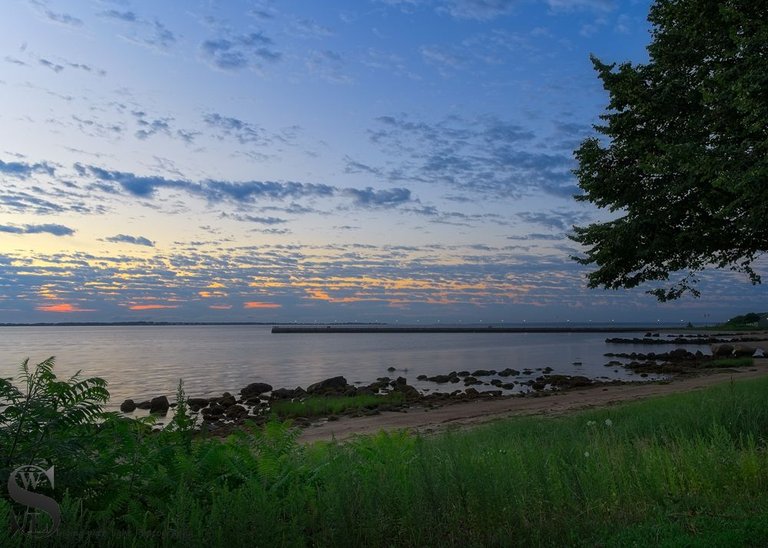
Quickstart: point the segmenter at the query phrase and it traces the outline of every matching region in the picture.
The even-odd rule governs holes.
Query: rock
[[[500,386],[500,387],[507,390],[511,390],[515,388],[515,384],[513,383],[505,383],[501,385]]]
[[[502,391],[500,390],[490,390],[483,393],[486,396],[497,397],[502,395]]]
[[[548,366],[543,369],[543,372],[547,373],[551,373],[553,370],[553,368]]]
[[[476,378],[472,376],[469,376],[464,378],[464,380],[465,386],[469,386],[475,384],[481,384],[481,381],[480,381]]]
[[[478,397],[480,393],[477,389],[471,387],[466,389],[464,393],[469,397]]]
[[[673,350],[668,353],[668,359],[673,360],[683,360],[690,359],[694,357],[691,353],[684,349],[680,348]]]
[[[311,385],[306,390],[308,394],[321,394],[334,393],[346,390],[349,385],[346,379],[342,376],[338,376],[336,377],[332,377]]]
[[[729,344],[721,344],[714,350],[713,355],[716,357],[727,357],[731,356],[734,350],[733,346]]]
[[[457,376],[453,376],[455,377],[451,377],[450,380],[451,383],[458,383],[460,380],[461,379]]]
[[[751,357],[754,353],[756,349],[743,345],[735,345],[733,352],[733,357]]]
[[[392,372],[396,371],[396,368],[392,366],[388,367],[387,370],[388,372]]]
[[[151,408],[151,403],[148,399],[137,404],[136,405],[137,409],[147,410]]]
[[[150,413],[162,414],[166,414],[170,406],[168,398],[165,396],[154,397],[150,402]]]
[[[239,419],[243,418],[248,415],[248,410],[244,407],[238,404],[235,404],[226,409],[225,414],[227,418],[232,419]]]
[[[488,376],[492,375],[491,371],[485,370],[480,369],[473,372],[472,375],[473,377],[484,376]]]
[[[392,380],[391,386],[396,387],[400,385],[405,385],[407,384],[407,380],[403,377],[398,377],[398,378],[393,381]]]
[[[494,386],[501,386],[503,383],[504,382],[499,379],[494,379],[490,381],[490,384]]]
[[[469,371],[459,371],[457,374],[458,377],[466,377],[470,375]]]
[[[204,420],[209,422],[218,420],[223,417],[224,413],[224,408],[216,403],[212,403],[201,411]]]
[[[218,403],[223,407],[227,408],[233,406],[237,403],[235,398],[229,392],[225,392],[221,398],[219,398]]]
[[[272,399],[292,399],[302,397],[307,393],[301,387],[297,387],[292,390],[290,389],[282,388],[272,391],[271,396]]]
[[[191,411],[196,412],[205,407],[209,404],[209,398],[188,398],[187,403]]]
[[[429,381],[439,383],[446,383],[451,381],[452,377],[449,375],[436,375],[428,378]]]
[[[125,413],[129,413],[134,411],[137,407],[133,399],[127,399],[121,404],[120,409],[120,411]]]
[[[404,383],[395,385],[393,392],[398,392],[404,394],[407,401],[411,401],[419,399],[421,395],[418,390],[414,387],[410,385]]]
[[[272,386],[266,383],[262,383],[256,382],[257,383],[252,383],[240,390],[240,393],[244,399],[249,399],[270,391],[274,388]]]
[[[417,377],[417,380],[421,381],[428,380],[428,376],[423,374]]]

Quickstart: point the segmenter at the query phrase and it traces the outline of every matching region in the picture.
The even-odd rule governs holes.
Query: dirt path
[[[638,384],[607,386],[576,389],[543,397],[508,398],[459,402],[434,409],[415,407],[405,412],[385,412],[378,415],[355,418],[343,416],[339,421],[327,422],[307,428],[298,439],[303,442],[337,439],[343,440],[357,434],[373,434],[383,430],[405,429],[426,433],[450,426],[472,425],[514,415],[555,415],[578,410],[610,405],[623,402],[699,389],[735,379],[752,379],[768,375],[768,359],[756,359],[754,367],[729,369],[697,377],[681,378],[666,384]]]

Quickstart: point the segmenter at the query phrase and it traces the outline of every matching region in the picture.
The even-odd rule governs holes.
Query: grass
[[[754,361],[752,357],[741,357],[737,358],[721,358],[713,360],[704,364],[706,367],[715,368],[748,367],[754,365]]]
[[[372,395],[340,396],[310,396],[302,400],[296,401],[279,400],[271,403],[271,413],[280,419],[303,417],[307,418],[337,414],[349,411],[361,411],[375,409],[404,403],[405,399],[403,393],[393,392],[384,396]]]
[[[768,533],[768,379],[726,383],[704,390],[554,418],[533,417],[509,419],[474,428],[425,437],[396,433],[357,438],[347,443],[322,443],[306,446],[296,443],[296,432],[285,424],[269,423],[263,432],[237,434],[224,441],[201,439],[185,447],[173,433],[136,438],[113,435],[111,450],[125,467],[95,494],[56,478],[64,515],[56,544],[63,546],[172,546],[176,545],[353,546],[644,546],[650,544],[678,546],[767,545]],[[0,527],[0,546],[35,546],[16,536],[5,541]],[[8,503],[0,497],[0,524],[7,523]]]

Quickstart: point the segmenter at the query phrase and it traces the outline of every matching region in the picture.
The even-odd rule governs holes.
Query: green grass
[[[706,367],[715,368],[746,367],[754,365],[754,361],[752,357],[740,357],[738,358],[721,358],[713,360],[704,364]]]
[[[346,443],[298,444],[295,431],[285,424],[273,423],[253,434],[239,433],[226,440],[200,439],[186,446],[176,433],[129,437],[125,426],[114,426],[93,473],[101,488],[94,493],[56,474],[64,515],[57,543],[62,546],[199,546],[515,546],[717,546],[768,545],[768,379],[725,383],[708,389],[555,418],[532,417],[503,420],[476,428],[423,437],[397,433],[358,438]],[[8,504],[0,497],[0,545],[27,546],[18,538],[2,539]]]
[[[342,413],[353,410],[360,411],[401,404],[405,402],[404,394],[393,392],[384,396],[372,395],[340,396],[311,396],[299,401],[292,401],[282,400],[273,402],[271,406],[271,413],[279,418],[316,417]]]

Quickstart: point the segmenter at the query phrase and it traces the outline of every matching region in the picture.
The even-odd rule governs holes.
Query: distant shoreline
[[[672,327],[646,326],[608,327],[547,327],[521,326],[517,327],[479,326],[465,326],[441,327],[433,326],[428,327],[382,326],[375,327],[369,326],[299,326],[287,325],[285,326],[275,326],[271,329],[273,334],[326,334],[347,333],[351,334],[364,333],[621,333],[645,331],[656,332],[673,329]]]

